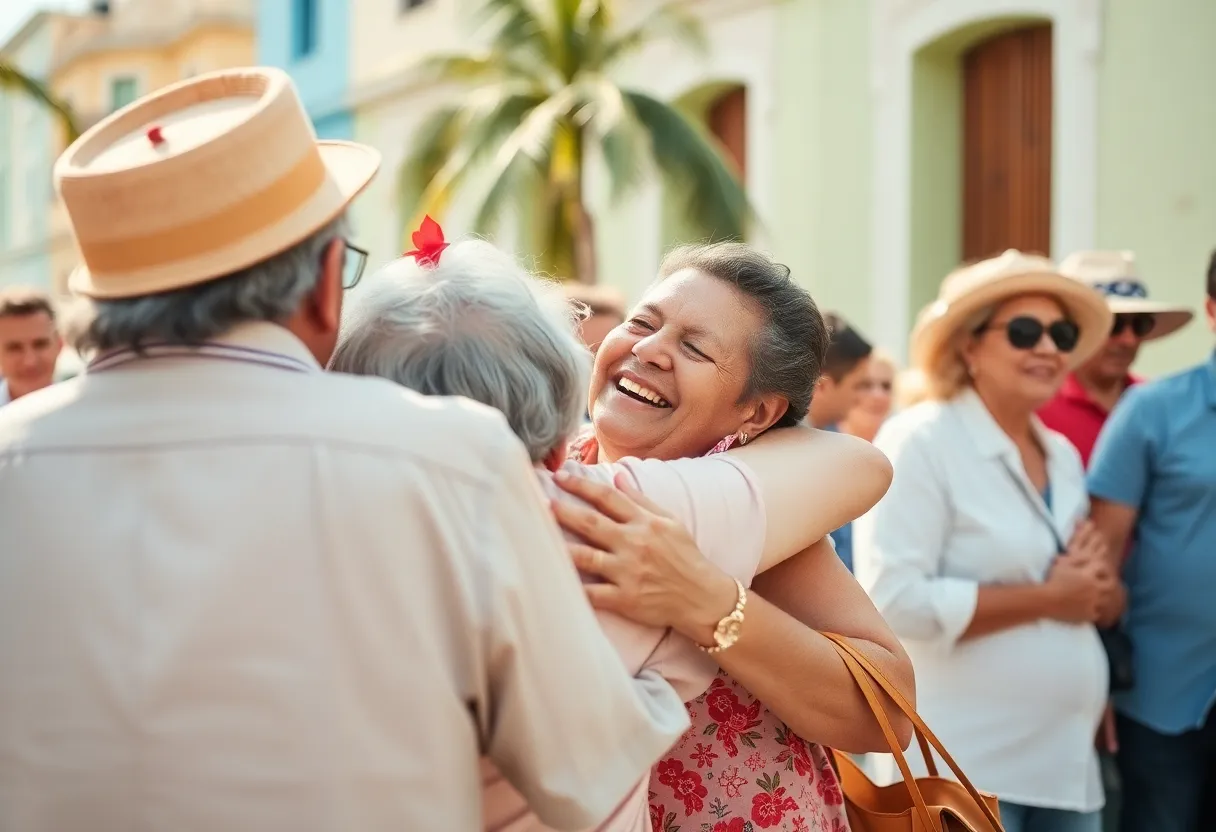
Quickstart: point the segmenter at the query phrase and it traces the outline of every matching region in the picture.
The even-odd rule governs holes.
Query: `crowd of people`
[[[622,832],[849,832],[839,755],[856,759],[879,785],[901,780],[888,741],[909,747],[913,726],[892,706],[888,738],[835,642],[840,638],[915,706],[979,788],[996,796],[1007,832],[1097,832],[1113,785],[1122,832],[1192,832],[1215,827],[1216,742],[1209,709],[1216,690],[1216,613],[1206,599],[1216,565],[1216,362],[1155,382],[1130,375],[1139,345],[1187,325],[1194,310],[1151,301],[1128,252],[1081,252],[1059,263],[1014,250],[950,273],[913,330],[907,371],[838,315],[824,314],[786,267],[742,242],[677,247],[635,305],[606,289],[550,283],[484,240],[448,240],[428,221],[407,253],[370,276],[345,214],[380,165],[372,148],[316,140],[291,81],[279,70],[247,69],[200,76],[157,93],[91,128],[56,163],[56,179],[82,256],[68,309],[31,290],[0,291],[0,750],[0,830],[259,829],[618,830]],[[55,364],[66,339],[88,362],[81,376],[55,384]],[[1216,329],[1216,257],[1208,276],[1206,317]]]

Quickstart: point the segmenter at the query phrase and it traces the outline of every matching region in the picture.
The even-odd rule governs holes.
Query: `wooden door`
[[[998,254],[1009,247],[1046,254],[1050,252],[1052,160],[1052,30],[1049,24],[1023,28],[998,35],[975,46],[964,55],[964,143],[963,259],[967,261]]]
[[[717,99],[708,111],[707,122],[710,130],[726,149],[728,158],[734,162],[741,183],[746,181],[747,129],[747,100],[745,87],[739,86],[727,92]]]

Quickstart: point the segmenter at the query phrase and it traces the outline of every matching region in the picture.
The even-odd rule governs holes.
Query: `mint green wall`
[[[840,311],[863,330],[870,324],[871,150],[870,3],[859,0],[796,0],[779,4],[776,102],[772,120],[776,209],[765,220],[771,249],[792,268],[795,277],[812,291],[822,308]]]
[[[958,264],[962,247],[962,84],[959,49],[939,42],[923,49],[914,57],[912,83],[912,163],[910,260],[909,327],[920,309],[935,299],[941,278]]]
[[[1206,265],[1216,242],[1216,75],[1216,2],[1203,0],[1107,0],[1099,98],[1100,139],[1098,197],[1098,246],[1133,250],[1155,298],[1191,304],[1201,313]],[[1199,361],[1211,351],[1213,338],[1204,321],[1195,321],[1178,334],[1146,347],[1136,369],[1151,375],[1172,371]]]

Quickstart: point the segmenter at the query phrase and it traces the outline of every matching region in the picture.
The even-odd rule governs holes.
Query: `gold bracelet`
[[[739,579],[735,579],[738,593],[738,598],[734,610],[728,615],[719,621],[714,632],[715,645],[708,647],[697,644],[698,648],[708,654],[716,654],[724,651],[737,643],[741,635],[741,630],[744,620],[744,612],[747,600],[746,589]]]

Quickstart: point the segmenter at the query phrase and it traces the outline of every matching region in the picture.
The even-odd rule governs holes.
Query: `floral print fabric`
[[[649,789],[651,832],[756,832],[763,829],[784,832],[849,832],[840,785],[826,753],[819,746],[806,743],[732,678],[721,672],[704,694],[686,705],[693,725],[677,745],[652,771]]]

